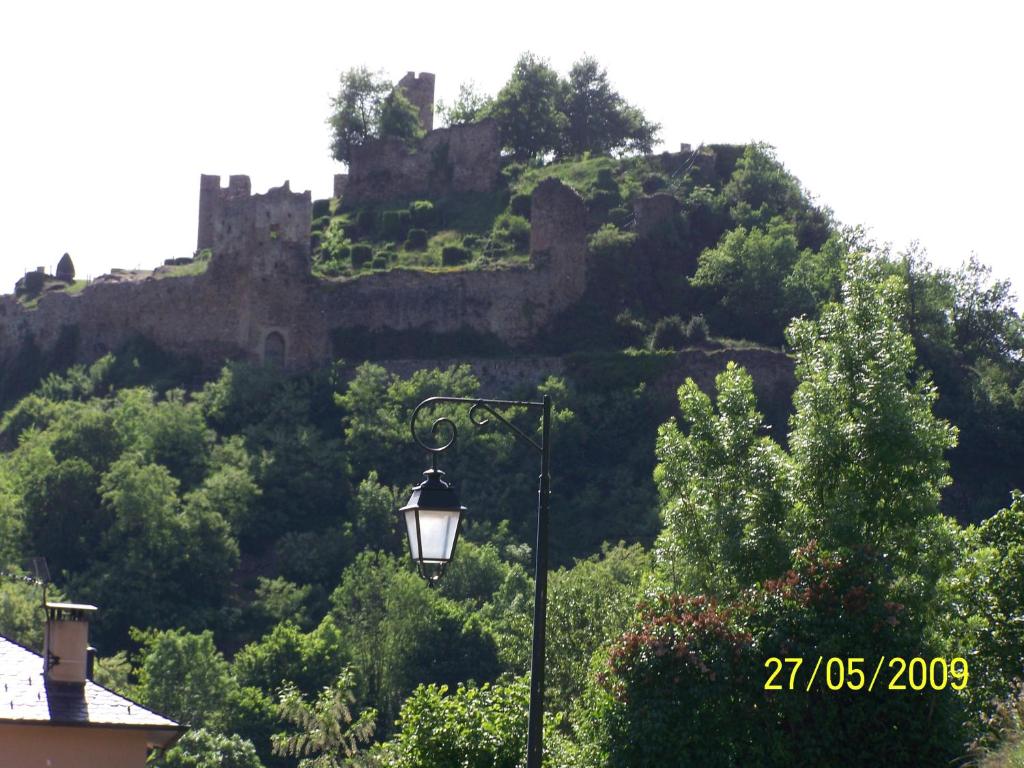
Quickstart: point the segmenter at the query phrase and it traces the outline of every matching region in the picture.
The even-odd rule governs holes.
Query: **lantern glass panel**
[[[413,508],[405,511],[405,515],[412,558],[417,561],[442,563],[450,561],[461,514],[461,510],[447,510],[419,509]],[[416,531],[417,514],[419,521],[419,538]],[[419,545],[421,541],[423,550],[421,558]]]

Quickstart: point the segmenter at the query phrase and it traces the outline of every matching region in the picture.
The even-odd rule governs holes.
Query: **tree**
[[[407,139],[422,135],[418,112],[400,90],[394,88],[381,71],[372,72],[365,67],[354,67],[341,74],[338,94],[331,101],[332,111],[327,121],[332,130],[331,154],[334,159],[347,164],[350,160],[352,148],[372,139],[391,137]]]
[[[421,137],[424,133],[420,120],[418,109],[411,103],[405,95],[403,89],[395,88],[382,100],[377,133],[380,138],[395,138],[403,140],[411,140]]]
[[[692,285],[713,290],[720,298],[721,309],[717,309],[716,328],[726,328],[741,338],[751,338],[770,343],[781,342],[782,332],[791,317],[784,302],[784,281],[801,256],[794,226],[780,217],[775,217],[764,227],[737,227],[726,234],[716,247],[701,253],[698,269],[691,280]]]
[[[225,735],[203,728],[192,728],[168,750],[147,762],[148,768],[264,768],[251,741],[236,735]]]
[[[190,634],[183,630],[147,631],[133,630],[132,637],[142,645],[139,652],[138,683],[135,693],[142,703],[178,721],[197,727],[206,727],[216,731],[225,724],[228,703],[237,686],[227,661],[215,646],[212,633],[208,630],[198,634]]]
[[[341,73],[339,94],[332,99],[332,112],[328,120],[333,132],[331,151],[334,159],[346,163],[350,161],[352,147],[360,145],[375,135],[379,119],[381,105],[386,95],[391,92],[391,85],[384,77],[382,72],[372,72],[365,67],[356,67]]]
[[[899,276],[886,276],[881,265],[866,258],[853,259],[843,291],[843,304],[825,308],[820,320],[797,319],[786,333],[796,355],[798,387],[794,395],[795,413],[791,421],[790,448],[794,464],[794,492],[803,534],[833,548],[868,543],[895,554],[910,545],[926,519],[938,513],[939,490],[949,482],[944,452],[956,444],[956,430],[931,412],[938,395],[927,374],[915,371],[915,351],[910,335],[900,326],[907,289]]]
[[[789,548],[782,529],[788,513],[787,487],[788,459],[778,444],[763,435],[765,424],[756,408],[752,376],[731,361],[715,381],[718,392],[717,414],[709,397],[689,378],[678,393],[683,419],[690,427],[685,435],[672,420],[659,428],[656,451],[659,462],[654,475],[661,496],[664,527],[655,549],[657,577],[662,585],[671,592],[700,593],[721,597],[734,595],[758,581],[779,574],[787,565]]]
[[[299,732],[275,734],[272,738],[274,755],[300,757],[298,768],[339,768],[358,752],[360,745],[368,743],[374,732],[376,713],[373,709],[365,709],[355,718],[350,708],[354,701],[354,678],[351,670],[343,670],[336,680],[321,691],[313,702],[306,702],[299,690],[289,683],[284,684],[279,698],[278,713],[283,721],[296,727]]]
[[[526,750],[529,686],[525,677],[519,677],[494,685],[459,685],[453,692],[446,686],[419,686],[404,703],[399,719],[400,730],[394,739],[372,753],[384,764],[396,768],[514,768],[520,765]],[[545,723],[545,765],[572,765],[562,756],[563,741],[555,729],[558,719],[549,717]]]
[[[559,77],[546,61],[530,53],[523,53],[517,62],[509,80],[497,95],[487,115],[497,120],[503,145],[516,160],[523,161],[550,153],[559,147],[566,117],[558,109],[560,90]]]
[[[489,96],[478,92],[473,81],[460,84],[459,93],[455,101],[449,105],[442,101],[437,103],[437,112],[443,125],[452,126],[476,122],[486,116],[494,100]]]
[[[586,56],[574,63],[560,92],[559,107],[565,118],[565,129],[559,153],[565,156],[581,155],[585,152],[596,154],[607,154],[617,151],[650,153],[656,140],[660,125],[648,122],[640,110],[630,105],[610,86],[606,70],[592,57]]]

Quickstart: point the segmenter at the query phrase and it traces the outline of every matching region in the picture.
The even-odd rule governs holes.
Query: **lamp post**
[[[439,579],[452,558],[466,508],[460,504],[453,486],[437,468],[437,456],[453,446],[457,435],[455,423],[445,416],[433,420],[431,432],[435,439],[443,429],[451,432],[449,438],[437,445],[427,445],[417,435],[416,420],[422,409],[443,403],[469,404],[469,419],[475,426],[481,427],[495,420],[540,454],[541,464],[538,489],[534,616],[527,754],[527,768],[540,768],[543,751],[543,706],[548,557],[548,523],[550,488],[550,426],[551,402],[546,394],[541,401],[512,401],[440,396],[425,399],[415,407],[410,420],[410,427],[414,441],[431,454],[432,467],[424,473],[425,479],[414,488],[408,503],[400,511],[406,525],[411,555],[421,575],[433,584]],[[500,411],[516,407],[542,411],[541,437],[539,442],[504,417]]]

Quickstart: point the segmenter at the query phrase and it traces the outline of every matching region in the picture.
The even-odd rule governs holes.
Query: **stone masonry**
[[[559,314],[582,298],[587,275],[586,208],[578,194],[555,179],[543,181],[534,192],[530,263],[486,270],[466,270],[437,273],[398,269],[335,282],[317,279],[310,273],[310,194],[290,192],[287,184],[261,195],[226,194],[216,202],[221,215],[206,234],[214,255],[205,273],[171,277],[164,268],[151,273],[124,273],[96,280],[78,294],[44,293],[35,308],[26,308],[13,296],[0,296],[0,366],[12,365],[27,347],[45,356],[67,340],[67,329],[74,329],[72,359],[87,363],[141,335],[171,353],[194,356],[213,368],[228,359],[273,360],[298,371],[326,364],[334,359],[333,338],[350,331],[476,332],[513,348],[524,348]],[[203,190],[223,192],[216,177],[203,176]]]
[[[343,204],[351,206],[404,198],[435,197],[453,193],[487,193],[496,189],[499,180],[501,147],[498,126],[493,120],[488,119],[477,123],[453,126],[432,131],[412,145],[397,139],[377,140],[352,148],[348,178],[343,188]]]

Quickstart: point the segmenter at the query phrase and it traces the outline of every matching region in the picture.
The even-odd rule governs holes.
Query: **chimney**
[[[96,606],[65,603],[46,603],[47,620],[44,644],[44,675],[46,682],[75,684],[82,685],[86,682],[89,663],[88,625],[91,615],[97,610]]]

